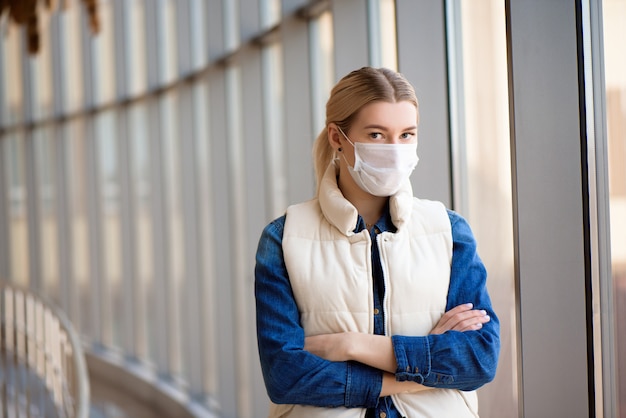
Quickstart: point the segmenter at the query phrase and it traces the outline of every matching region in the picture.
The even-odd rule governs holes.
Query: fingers
[[[459,322],[472,317],[472,312],[473,305],[470,303],[459,305],[448,311],[443,315],[438,324],[438,326],[447,329],[453,329],[456,325]]]
[[[484,310],[473,309],[473,305],[469,303],[457,306],[444,314],[436,326],[431,332],[433,334],[439,334],[451,330],[462,332],[481,329],[484,324],[490,321],[490,318]]]
[[[463,319],[459,318],[459,322],[458,322],[450,329],[463,332],[463,331],[476,330],[481,329],[484,324],[490,321],[490,318],[484,310],[474,310],[465,314],[472,314],[469,316],[467,316]]]

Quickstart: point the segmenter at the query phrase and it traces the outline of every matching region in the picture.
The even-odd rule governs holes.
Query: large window
[[[626,37],[626,0],[603,0],[604,38],[605,47],[604,52],[606,96],[606,115],[608,146],[608,170],[609,176],[611,252],[614,302],[615,303],[614,316],[616,335],[614,342],[616,349],[617,392],[619,416],[626,417],[626,247],[626,85],[626,54],[623,48],[623,41]]]
[[[480,390],[480,416],[504,418],[519,416],[517,393],[517,336],[515,298],[510,147],[508,110],[506,38],[504,0],[493,0],[478,2],[465,0],[449,3],[448,20],[451,43],[451,78],[454,124],[452,142],[454,194],[455,209],[468,218],[478,241],[480,254],[488,270],[488,285],[495,309],[501,323],[501,353],[496,381]]]
[[[578,88],[584,88],[577,66],[579,15],[595,2],[495,0],[179,0],[97,1],[101,33],[90,34],[82,1],[72,0],[68,8],[42,12],[40,52],[27,54],[25,32],[2,17],[0,30],[0,276],[41,291],[57,302],[80,331],[93,365],[100,361],[121,373],[134,373],[153,388],[165,387],[178,397],[227,417],[252,418],[263,414],[269,404],[261,376],[254,336],[253,267],[257,241],[263,227],[293,203],[311,198],[315,189],[310,147],[325,123],[325,103],[334,82],[349,71],[365,65],[397,68],[415,85],[420,105],[420,163],[411,179],[417,196],[441,201],[469,219],[489,273],[488,286],[501,323],[502,350],[496,380],[479,391],[481,417],[511,418],[532,410],[526,403],[546,404],[567,398],[571,384],[583,398],[590,387],[617,403],[626,401],[626,152],[626,107],[625,0],[603,0],[606,114],[595,113],[607,125],[612,280],[610,284],[615,328],[605,326],[606,301],[594,294],[594,327],[588,319],[589,272],[586,268],[593,262],[581,232],[592,219],[579,216],[587,205],[580,183],[584,173]],[[588,350],[586,335],[595,338],[595,382],[584,378],[590,369],[566,367],[572,357],[584,364]],[[598,373],[615,350],[616,365],[611,373]],[[134,396],[154,401],[142,388],[123,388]],[[544,388],[562,376],[577,376]],[[94,399],[107,395],[95,388]]]

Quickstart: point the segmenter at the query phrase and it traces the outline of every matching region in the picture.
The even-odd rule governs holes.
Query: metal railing
[[[56,418],[87,418],[89,414],[89,384],[84,353],[77,334],[63,312],[40,295],[11,283],[0,281],[0,417],[5,418],[35,417]]]

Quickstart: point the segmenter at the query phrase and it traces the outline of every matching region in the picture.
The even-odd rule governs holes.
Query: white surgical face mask
[[[405,144],[387,144],[352,142],[339,127],[344,137],[354,146],[355,160],[354,167],[350,167],[344,156],[350,174],[357,185],[366,192],[376,196],[391,196],[399,190],[403,182],[408,179],[418,162],[417,150],[417,143]]]

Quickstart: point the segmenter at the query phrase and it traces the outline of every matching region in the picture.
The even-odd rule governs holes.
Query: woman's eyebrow
[[[371,124],[373,125],[368,125],[363,128],[366,129],[375,129],[387,131],[389,129],[386,127],[381,125]],[[405,131],[416,130],[417,128],[417,126],[416,125],[412,125],[402,130]]]

